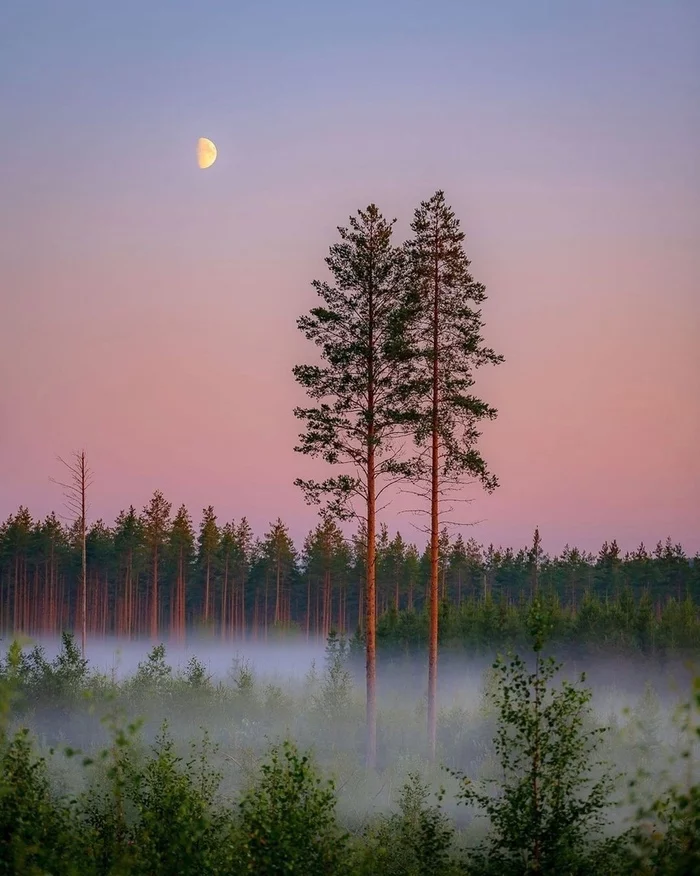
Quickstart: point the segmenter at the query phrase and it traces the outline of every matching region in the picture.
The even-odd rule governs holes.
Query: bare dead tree
[[[72,520],[79,522],[80,530],[82,563],[81,568],[81,583],[79,596],[81,636],[81,651],[84,658],[86,649],[87,591],[86,532],[86,513],[87,509],[86,498],[87,490],[92,484],[92,473],[87,463],[85,450],[73,452],[73,462],[69,462],[58,456],[57,458],[70,475],[66,483],[50,477],[51,482],[61,487],[64,492],[65,504],[71,515]]]

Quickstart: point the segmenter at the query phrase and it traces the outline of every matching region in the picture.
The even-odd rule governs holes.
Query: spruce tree
[[[327,510],[341,519],[360,518],[367,526],[367,571],[365,591],[365,616],[367,696],[367,764],[374,765],[376,756],[376,642],[375,546],[377,499],[390,485],[409,473],[410,466],[398,458],[397,435],[401,427],[401,413],[408,365],[403,344],[404,256],[392,243],[393,222],[386,221],[374,204],[350,219],[349,228],[339,227],[340,241],[331,246],[326,262],[334,283],[315,281],[313,285],[322,303],[298,320],[298,327],[319,349],[321,364],[296,365],[293,375],[316,406],[295,409],[295,415],[306,427],[296,451],[322,459],[331,466],[343,466],[347,471],[323,481],[297,479],[309,503],[318,504],[325,500]]]
[[[469,270],[470,264],[464,249],[465,234],[441,190],[416,209],[411,227],[414,234],[407,244],[411,270],[409,293],[413,316],[411,336],[417,371],[411,383],[413,420],[415,440],[427,453],[429,459],[427,484],[430,501],[430,616],[428,702],[428,736],[430,753],[435,754],[437,714],[436,710],[439,573],[440,506],[445,495],[463,486],[465,477],[478,479],[487,490],[492,490],[498,485],[477,448],[479,420],[495,418],[497,411],[473,394],[474,372],[480,365],[502,363],[503,358],[484,345],[480,305],[485,299],[485,287],[474,280]]]

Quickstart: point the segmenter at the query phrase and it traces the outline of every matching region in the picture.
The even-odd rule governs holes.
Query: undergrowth
[[[526,659],[514,654],[500,656],[485,677],[481,700],[472,710],[454,703],[441,712],[442,769],[426,760],[412,735],[425,719],[421,702],[412,712],[389,709],[380,715],[381,768],[370,772],[361,767],[363,710],[347,668],[348,646],[334,635],[329,638],[324,669],[312,671],[296,691],[258,682],[249,664],[237,661],[227,682],[215,682],[194,657],[182,673],[172,672],[163,646],[156,647],[130,678],[120,682],[92,672],[67,634],[58,658],[49,662],[38,647],[27,653],[15,642],[0,663],[0,874],[95,874],[283,874],[371,876],[455,876],[461,874],[688,874],[700,871],[700,788],[693,770],[700,738],[700,679],[675,721],[676,739],[664,743],[662,714],[649,690],[624,727],[597,722],[585,677],[561,681],[559,664],[542,652],[548,620],[536,602],[531,615],[532,650]],[[630,759],[633,736],[647,768]],[[666,763],[651,776],[649,751]],[[193,712],[202,723],[193,733]]]

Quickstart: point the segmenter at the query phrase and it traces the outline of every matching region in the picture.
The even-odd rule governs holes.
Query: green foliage
[[[295,409],[294,415],[305,424],[296,452],[324,459],[327,464],[352,466],[353,472],[320,481],[296,479],[308,502],[319,505],[326,497],[331,515],[345,520],[354,516],[352,500],[359,497],[367,498],[368,479],[405,476],[409,471],[408,463],[400,461],[394,451],[397,425],[401,424],[410,358],[405,351],[403,289],[406,265],[402,250],[392,245],[393,222],[387,222],[373,203],[350,218],[348,228],[339,227],[340,242],[332,245],[326,261],[335,285],[319,281],[312,283],[322,302],[297,321],[302,333],[319,348],[322,364],[298,365],[293,369],[294,377],[317,406]],[[373,461],[368,469],[368,453]]]
[[[309,534],[299,553],[286,535],[276,549],[271,538],[280,521],[257,544],[246,518],[223,525],[219,541],[207,538],[207,547],[195,563],[195,539],[190,516],[183,506],[170,523],[167,502],[158,494],[141,516],[132,508],[119,514],[112,529],[98,520],[87,537],[88,579],[99,583],[92,610],[99,629],[105,621],[105,632],[131,635],[152,632],[152,612],[135,611],[137,600],[150,599],[157,588],[160,617],[173,617],[173,633],[184,634],[184,624],[197,626],[203,619],[208,568],[210,601],[209,620],[216,632],[239,630],[244,621],[249,630],[255,617],[270,630],[277,610],[279,628],[298,627],[313,636],[324,636],[335,622],[349,636],[356,632],[364,606],[360,605],[366,574],[366,529],[361,525],[348,539],[332,521],[324,520]],[[648,552],[644,546],[624,555],[613,539],[594,554],[567,547],[558,555],[539,554],[537,576],[540,594],[557,601],[551,640],[555,645],[573,644],[592,653],[695,654],[700,646],[700,557],[689,557],[669,538]],[[440,590],[444,598],[440,620],[440,645],[481,651],[495,647],[520,649],[527,641],[527,608],[534,586],[532,550],[479,545],[476,541],[441,536]],[[1,633],[74,630],[81,569],[80,546],[53,514],[38,522],[23,507],[0,526],[0,599],[4,606]],[[424,613],[430,556],[389,531],[378,536],[376,574],[379,648],[409,650],[427,642],[428,624]],[[47,613],[27,628],[25,614],[28,595],[25,571],[38,606],[46,606]],[[319,607],[329,590],[333,617]],[[35,653],[33,675],[44,675],[45,667]],[[280,572],[280,596],[277,600],[277,558]],[[267,603],[263,599],[268,588],[275,587]],[[335,615],[342,594],[343,613]]]
[[[249,702],[253,700],[255,693],[255,682],[253,672],[249,662],[243,660],[237,659],[234,663],[232,670],[233,683],[238,694],[242,699]]]
[[[409,314],[408,328],[413,369],[407,388],[410,404],[410,418],[417,444],[424,445],[430,442],[434,429],[438,435],[440,450],[439,471],[435,473],[442,483],[458,481],[463,474],[477,477],[488,491],[494,490],[498,482],[488,471],[486,464],[476,446],[480,434],[476,427],[479,420],[495,418],[498,412],[473,394],[474,371],[485,364],[500,364],[504,358],[485,346],[481,334],[483,326],[480,307],[486,297],[484,286],[473,279],[464,247],[465,235],[455,214],[447,204],[443,191],[437,191],[429,200],[423,201],[415,211],[411,227],[414,236],[405,244],[410,267],[408,288]],[[434,376],[439,390],[433,395]]]
[[[226,874],[244,872],[387,874],[497,874],[552,873],[687,874],[698,868],[698,783],[693,771],[699,748],[700,686],[678,716],[682,744],[662,783],[657,770],[635,782],[637,812],[628,830],[624,812],[615,809],[613,780],[602,756],[630,772],[638,756],[655,765],[668,749],[668,724],[655,694],[647,687],[635,708],[606,732],[594,722],[584,681],[556,684],[557,664],[536,649],[530,666],[518,657],[499,661],[485,674],[481,701],[456,703],[440,712],[440,753],[451,774],[449,804],[444,791],[431,801],[429,767],[416,753],[423,741],[423,716],[387,692],[381,717],[381,771],[365,771],[360,758],[362,715],[353,708],[347,677],[348,645],[342,636],[330,635],[323,674],[311,673],[296,691],[271,683],[256,685],[248,665],[238,660],[234,684],[209,684],[202,665],[193,659],[185,673],[173,680],[162,647],[154,649],[132,678],[100,688],[79,661],[73,683],[75,660],[34,661],[16,644],[7,651],[0,684],[0,850],[1,873],[72,874]],[[51,711],[77,726],[105,712],[107,744],[94,743],[95,727],[84,736],[93,747],[85,754],[65,746],[63,721],[48,734],[67,758],[41,756],[47,747],[46,729],[35,739],[14,729],[19,718],[34,720],[47,696]],[[557,606],[542,597],[524,614],[524,623],[538,649],[557,624]],[[222,744],[187,747],[193,714],[206,714]],[[148,742],[125,716],[133,708],[150,712],[143,724],[150,740],[155,717],[169,716],[154,741]],[[312,738],[319,764],[338,778],[338,793],[302,753]],[[298,741],[266,748],[281,725]],[[396,811],[395,790],[403,784]]]
[[[137,690],[141,689],[151,692],[164,692],[170,689],[172,681],[172,667],[165,662],[166,649],[163,643],[153,647],[146,660],[139,663],[132,683]]]
[[[71,701],[83,694],[88,676],[88,661],[82,656],[72,633],[64,632],[61,637],[61,649],[52,662],[47,661],[42,646],[34,646],[28,654],[24,654],[18,641],[13,641],[4,660],[0,660],[0,679],[9,683],[14,689],[17,696],[30,694],[45,701]]]
[[[665,791],[650,803],[641,803],[637,815],[642,822],[635,835],[638,858],[634,872],[664,876],[700,873],[700,786],[694,773],[697,757],[700,752],[700,677],[695,677],[693,684],[692,698],[680,708],[679,721],[683,744],[678,765],[682,767],[680,774],[675,780],[667,775],[668,786]]]
[[[137,852],[141,872],[145,874],[192,874],[225,872],[225,851],[221,844],[226,835],[227,823],[226,813],[214,809],[214,798],[221,776],[207,767],[207,748],[206,739],[200,756],[185,762],[174,754],[174,744],[165,726],[149,760],[141,772],[131,772],[129,790],[135,823],[131,831],[131,841]]]
[[[494,665],[499,680],[494,696],[498,719],[494,744],[501,775],[497,783],[497,793],[487,793],[489,782],[480,787],[458,772],[452,773],[461,780],[460,800],[481,808],[490,819],[491,833],[481,854],[488,867],[511,873],[561,873],[586,872],[587,859],[603,826],[614,782],[606,768],[596,777],[594,757],[605,728],[587,726],[591,691],[581,686],[586,678],[581,674],[578,686],[563,680],[557,689],[551,683],[561,666],[540,654],[548,619],[537,600],[530,619],[534,646],[534,669],[530,671],[520,657],[512,655],[508,661],[499,657]]]
[[[380,819],[379,823],[368,830],[365,836],[365,844],[358,855],[358,876],[369,876],[380,873],[384,876],[448,876],[459,872],[453,851],[454,839],[454,829],[438,805],[429,805],[430,792],[417,773],[411,773],[403,788],[399,800],[399,811],[393,815]]]
[[[188,685],[193,688],[201,690],[208,689],[211,685],[211,676],[207,674],[206,670],[203,664],[193,655],[188,662],[184,677]]]
[[[272,874],[303,874],[307,876],[327,876],[339,872],[346,852],[347,837],[340,831],[336,821],[334,787],[332,781],[324,785],[317,776],[307,755],[301,756],[292,743],[286,741],[280,746],[272,748],[267,762],[262,765],[260,782],[244,796],[240,804],[242,848],[239,866],[244,872]]]
[[[69,854],[76,849],[68,807],[56,799],[50,787],[45,760],[34,757],[27,729],[20,731],[9,740],[0,743],[0,874],[10,876],[15,874],[78,873],[77,858]]]
[[[216,794],[221,776],[207,765],[213,750],[205,737],[199,753],[193,745],[190,759],[185,761],[175,753],[173,741],[165,723],[149,755],[140,760],[134,746],[135,726],[123,727],[113,724],[113,745],[104,751],[94,766],[99,770],[92,787],[75,802],[84,825],[84,855],[97,872],[147,874],[221,874],[230,872],[232,819],[230,811],[217,805]]]
[[[344,637],[339,637],[333,629],[329,635],[326,647],[326,662],[320,694],[317,700],[317,705],[324,717],[333,720],[341,719],[350,702],[353,685],[352,677],[346,666],[349,650],[349,646]]]

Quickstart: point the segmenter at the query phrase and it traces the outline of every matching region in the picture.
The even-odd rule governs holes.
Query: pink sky
[[[328,54],[328,89],[343,86],[344,101],[329,100],[324,84],[289,48],[279,90],[264,78],[256,84],[250,55],[245,99],[231,96],[231,84],[243,75],[221,46],[209,51],[215,32],[197,33],[190,59],[213,77],[205,100],[198,99],[178,67],[137,46],[133,70],[120,58],[95,62],[94,79],[64,71],[63,91],[30,50],[2,107],[10,124],[28,132],[25,148],[0,162],[0,517],[25,504],[39,517],[61,506],[55,456],[85,446],[95,473],[90,515],[112,521],[121,508],[144,505],[156,487],[198,517],[203,506],[213,503],[221,521],[247,515],[259,535],[279,514],[299,541],[315,521],[292,483],[310,464],[292,452],[298,428],[291,409],[303,400],[290,368],[312,354],[294,320],[315,301],[309,282],[324,272],[323,257],[350,213],[374,200],[405,236],[416,203],[442,187],[464,226],[474,275],[487,285],[486,338],[507,360],[480,377],[478,389],[501,413],[485,430],[483,450],[502,487],[490,498],[475,489],[464,519],[484,521],[464,535],[515,547],[526,545],[538,524],[547,550],[558,551],[566,542],[593,550],[614,537],[626,550],[670,536],[692,553],[700,550],[700,230],[697,152],[699,114],[690,97],[690,72],[698,72],[684,21],[657,21],[648,9],[634,32],[667,53],[663,76],[630,44],[603,44],[593,21],[583,37],[563,21],[558,44],[509,42],[494,22],[481,22],[493,51],[484,51],[478,88],[455,44],[445,43],[433,77],[459,71],[449,100],[432,101],[428,82],[411,79],[408,44],[371,45],[368,57],[386,60],[386,76],[377,86],[352,74],[356,34]],[[220,159],[208,172],[196,169],[194,148],[199,135],[216,141]],[[382,515],[389,525],[422,542],[397,504]],[[60,37],[46,32],[44,50]],[[579,67],[563,62],[565,47]]]

